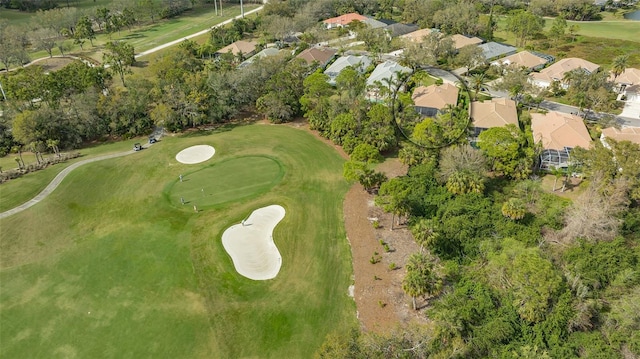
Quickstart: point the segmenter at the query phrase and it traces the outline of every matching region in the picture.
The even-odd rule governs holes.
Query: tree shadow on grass
[[[252,121],[245,120],[241,121],[228,122],[221,124],[216,124],[204,126],[198,128],[187,130],[180,135],[181,138],[190,138],[204,136],[231,131],[236,128],[252,124],[255,123]]]

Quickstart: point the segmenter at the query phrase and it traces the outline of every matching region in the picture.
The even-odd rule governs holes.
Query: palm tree
[[[482,193],[485,187],[484,184],[484,179],[480,176],[476,174],[471,173],[467,171],[457,171],[452,174],[447,180],[445,186],[449,192],[455,194],[460,195],[468,193]]]
[[[417,310],[416,297],[420,296],[433,295],[439,292],[442,287],[442,281],[435,272],[433,263],[426,254],[419,253],[414,253],[409,258],[406,266],[407,272],[402,284],[403,290],[412,297],[414,311]]]
[[[478,93],[482,88],[485,83],[485,77],[484,73],[477,73],[479,74],[474,74],[470,76],[470,84],[472,88],[474,91],[474,99],[472,100],[476,101]]]
[[[513,220],[518,220],[524,218],[526,211],[525,205],[523,201],[517,198],[511,198],[503,204],[501,211],[504,216]]]
[[[614,80],[621,74],[625,71],[628,63],[628,54],[626,55],[620,55],[614,58],[612,64],[612,71],[614,75]]]
[[[420,246],[420,253],[423,253],[424,247],[428,247],[432,245],[438,239],[439,235],[436,231],[433,221],[423,218],[416,223],[411,227],[411,231],[417,244],[421,245]]]
[[[551,172],[555,177],[552,192],[555,192],[558,179],[564,176],[564,171],[560,168],[554,167]]]

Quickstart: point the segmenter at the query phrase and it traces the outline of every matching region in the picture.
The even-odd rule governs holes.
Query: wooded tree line
[[[589,150],[578,150],[575,156],[576,166],[587,176],[586,189],[573,203],[543,190],[537,178],[510,179],[495,172],[490,177],[488,170],[495,159],[491,153],[464,145],[452,145],[410,167],[408,175],[382,183],[375,201],[385,210],[408,219],[408,224],[421,251],[407,262],[403,288],[425,311],[432,324],[408,328],[384,335],[367,334],[355,332],[328,337],[317,356],[324,358],[421,358],[460,357],[471,358],[498,357],[573,358],[604,355],[611,358],[621,358],[640,354],[640,338],[637,327],[640,280],[639,266],[640,212],[637,195],[640,165],[626,158],[640,158],[640,146],[625,142],[613,143],[613,152],[599,145]]]

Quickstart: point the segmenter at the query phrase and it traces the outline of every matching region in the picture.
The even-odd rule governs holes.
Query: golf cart
[[[139,143],[135,143],[133,147],[134,152],[135,151],[139,151],[143,149],[142,145]]]

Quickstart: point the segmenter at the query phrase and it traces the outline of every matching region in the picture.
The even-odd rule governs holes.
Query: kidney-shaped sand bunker
[[[282,258],[273,240],[273,231],[276,226],[285,216],[285,209],[278,205],[271,205],[256,210],[245,220],[228,228],[222,235],[222,242],[223,246],[232,259],[236,271],[243,276],[255,280],[266,280],[275,278],[279,272],[282,264]]]

